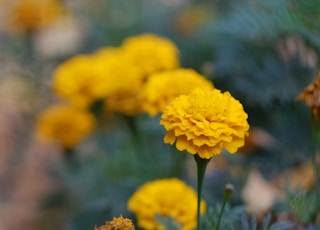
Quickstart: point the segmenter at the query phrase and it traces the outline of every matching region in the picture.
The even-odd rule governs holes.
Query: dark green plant
[[[221,220],[221,227],[218,229],[229,230],[285,230],[290,228],[296,225],[295,223],[291,222],[272,222],[271,213],[268,213],[263,219],[261,224],[258,224],[256,219],[254,215],[246,212],[245,206],[237,206],[232,208],[229,206],[227,206]],[[220,204],[209,210],[208,213],[203,216],[202,224],[201,229],[205,230],[214,229],[218,220],[218,215],[220,207]]]
[[[306,224],[315,222],[317,216],[320,212],[320,208],[317,204],[317,192],[315,189],[309,192],[305,192],[300,190],[294,191],[287,190],[286,193],[290,210],[291,211],[296,215],[299,222],[303,224]]]
[[[182,225],[176,221],[175,220],[175,219],[169,216],[167,217],[163,217],[162,215],[156,214],[156,221],[163,226],[164,226],[166,230],[180,230]]]

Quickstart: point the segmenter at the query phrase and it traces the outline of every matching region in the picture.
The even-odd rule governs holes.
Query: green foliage
[[[76,53],[84,53],[93,51],[100,47],[118,45],[128,36],[146,32],[151,32],[171,38],[180,48],[182,66],[194,68],[211,79],[216,87],[224,91],[228,90],[243,104],[249,116],[250,126],[264,130],[277,141],[271,146],[258,146],[247,155],[234,155],[225,157],[229,167],[240,166],[246,171],[252,167],[259,168],[266,178],[274,178],[286,169],[303,163],[311,154],[311,132],[310,113],[305,105],[297,103],[295,99],[302,89],[314,79],[319,68],[320,42],[320,0],[227,0],[205,1],[171,1],[145,0],[132,1],[120,0],[93,1],[84,6],[79,3],[74,12],[76,16],[88,24],[86,42]],[[115,216],[122,214],[126,217],[135,218],[127,209],[126,202],[135,189],[146,181],[167,177],[179,177],[194,185],[195,179],[188,156],[163,143],[164,130],[159,126],[159,117],[135,116],[131,121],[122,116],[115,115],[112,119],[100,122],[98,131],[82,145],[75,149],[77,168],[71,170],[58,162],[51,162],[47,167],[48,174],[59,184],[58,189],[47,195],[40,206],[43,215],[40,229],[62,229],[66,221],[75,230],[93,229],[94,224],[99,225]],[[229,172],[232,168],[225,167],[220,173],[216,171],[205,179],[204,194],[208,201],[209,211],[201,218],[201,230],[214,230],[221,206],[215,203],[224,197],[219,192],[225,183],[231,181],[239,188],[231,198],[232,204],[226,208],[221,221],[221,230],[269,230],[288,229],[293,223],[274,222],[270,213],[266,215],[262,223],[258,223],[254,216],[246,214],[244,206],[234,206],[243,203],[240,192],[245,182],[245,177],[236,178]],[[49,82],[53,68],[68,56],[46,59],[36,55],[33,37],[15,38],[4,36],[1,31],[0,38],[4,45],[0,45],[0,59],[5,60],[14,57],[14,74],[20,74],[31,82],[34,98],[39,98],[32,107],[35,111],[26,111],[28,121],[39,111],[38,107],[56,100],[48,96]],[[285,191],[288,198],[285,209],[289,213],[294,213],[301,224],[312,224],[320,208],[315,206],[315,192]],[[188,7],[192,9],[200,6],[213,10],[207,12],[210,17],[200,25],[186,34],[181,33],[176,27],[181,12]],[[158,215],[156,219],[170,230],[180,229],[171,217],[165,218]],[[31,139],[30,124],[22,134],[24,140],[19,142],[19,151],[24,148],[25,141]],[[5,70],[9,65],[4,60],[0,67]],[[205,67],[209,64],[213,70],[205,72]],[[100,111],[94,106],[93,112]]]
[[[318,52],[320,47],[319,42],[311,41],[307,37],[317,36],[319,31],[305,21],[314,13],[314,17],[318,17],[319,13],[319,1],[309,1],[314,3],[305,4],[300,1],[275,0],[265,1],[260,0],[258,1],[247,1],[243,4],[234,4],[233,9],[228,12],[217,20],[209,24],[203,29],[203,33],[198,34],[199,38],[206,40],[208,45],[212,46],[212,56],[215,67],[215,71],[214,80],[216,84],[234,92],[251,105],[271,106],[278,102],[283,103],[292,102],[301,89],[301,86],[308,83],[314,76],[315,66],[309,67],[303,63],[303,60],[299,59],[299,55],[298,50],[293,52],[287,61],[280,52],[281,48],[286,49],[285,45],[287,40],[296,37],[301,39],[301,44],[296,42],[296,50],[299,46],[306,51],[309,47],[314,52]],[[278,86],[283,88],[277,89]]]
[[[278,145],[274,146],[272,150],[263,148],[256,150],[258,154],[246,159],[246,163],[253,164],[260,168],[268,178],[271,172],[278,172],[298,164],[310,156],[311,134],[310,114],[302,104],[298,104],[295,100],[300,91],[314,79],[318,70],[317,56],[320,50],[319,37],[319,26],[310,18],[318,18],[320,14],[320,1],[256,0],[258,1],[249,1],[233,2],[232,6],[222,10],[214,20],[205,24],[193,38],[203,52],[197,51],[197,58],[204,57],[200,62],[204,63],[209,61],[213,64],[214,74],[209,76],[218,88],[229,91],[244,104],[245,109],[249,114],[249,119],[251,126],[256,126],[266,130],[279,141]],[[186,63],[197,63],[191,57]],[[307,62],[305,57],[310,57],[314,62]],[[202,69],[199,65],[195,68]]]
[[[256,219],[253,214],[247,214],[244,206],[237,206],[232,208],[228,207],[223,214],[221,224],[219,229],[230,230],[284,230],[289,229],[295,226],[295,224],[291,222],[271,222],[271,214],[269,213],[265,216],[261,224],[258,224]],[[207,230],[212,229],[216,229],[216,224],[218,215],[220,208],[218,205],[214,208],[209,210],[209,212],[203,216],[202,221],[201,229]]]
[[[244,206],[236,206],[232,208],[228,205],[222,217],[222,221],[219,229],[228,230],[285,230],[290,229],[296,226],[296,224],[292,222],[286,221],[272,222],[272,217],[271,213],[266,214],[264,218],[259,225],[254,215],[247,213]],[[216,205],[211,207],[208,212],[201,217],[201,230],[211,230],[216,229],[216,225],[218,220],[218,217],[221,207],[220,205]],[[157,214],[157,221],[163,225],[168,230],[177,230],[182,228],[170,217],[165,218]]]
[[[91,51],[103,45],[117,45],[129,35],[147,32],[153,32],[170,38],[180,47],[182,65],[203,71],[205,63],[213,64],[214,73],[205,73],[214,83],[217,88],[229,91],[242,102],[249,115],[249,122],[252,127],[258,127],[264,129],[277,140],[277,144],[269,148],[257,148],[248,157],[225,157],[234,164],[241,164],[244,168],[257,167],[269,178],[292,166],[297,165],[309,157],[311,139],[309,111],[302,105],[296,104],[295,99],[299,93],[315,76],[318,67],[316,61],[311,63],[306,60],[307,56],[315,57],[320,53],[319,26],[316,19],[320,14],[320,1],[258,0],[195,2],[169,7],[161,4],[157,1],[147,1],[141,0],[136,2],[111,0],[96,2],[95,11],[86,10],[84,15],[92,22],[91,33],[84,51]],[[122,116],[111,122],[115,125],[111,131],[103,130],[91,138],[94,148],[89,150],[97,155],[82,160],[82,169],[71,176],[67,174],[63,179],[70,189],[70,194],[78,194],[73,198],[82,202],[80,211],[71,212],[76,217],[72,219],[77,229],[87,229],[88,226],[104,222],[103,218],[91,221],[89,213],[106,213],[105,219],[121,214],[131,215],[126,209],[126,201],[135,188],[147,181],[163,177],[178,176],[194,183],[194,179],[189,178],[185,168],[186,155],[162,144],[163,131],[159,125],[159,118],[152,119],[139,116],[130,121]],[[221,222],[221,229],[242,229],[247,230],[286,229],[291,223],[273,223],[269,214],[260,227],[252,215],[246,215],[243,207],[232,208],[227,206]],[[213,7],[215,16],[205,22],[191,34],[184,36],[174,29],[174,21],[179,15],[179,11],[190,5],[195,6]],[[201,229],[214,229],[220,209],[213,201],[222,197],[217,192],[217,180],[221,186],[228,180],[236,180],[227,175],[207,181],[205,194],[210,194],[209,212],[202,217]],[[291,208],[299,215],[304,223],[310,221],[314,215],[314,208],[304,213],[301,202],[307,203],[303,197],[299,196],[291,200]],[[161,218],[158,214],[157,219],[169,229],[177,229],[172,218]],[[241,197],[238,193],[235,203],[241,203]],[[236,181],[241,189],[245,181]]]
[[[168,217],[164,217],[158,214],[156,214],[156,218],[157,222],[163,226],[167,230],[177,230],[181,229],[182,225],[180,223],[176,223],[178,222],[173,218],[169,216]]]
[[[291,191],[289,189],[286,193],[288,200],[289,207],[292,212],[296,214],[298,219],[300,223],[306,224],[314,222],[316,218],[318,213],[320,212],[320,208],[317,205],[317,194],[316,190],[312,190],[311,192],[295,191]]]
[[[227,205],[222,216],[220,224],[220,229],[233,229],[233,225],[235,221],[242,212],[244,212],[244,207],[241,206],[232,208],[231,207]],[[215,229],[217,224],[219,214],[221,209],[221,205],[217,204],[209,208],[209,209],[206,214],[202,215],[200,228],[203,229]]]

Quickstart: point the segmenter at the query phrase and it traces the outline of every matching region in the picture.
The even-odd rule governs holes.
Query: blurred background
[[[132,0],[62,0],[58,1],[40,0],[0,0],[0,229],[9,230],[94,229],[94,225],[102,225],[105,221],[121,215],[135,219],[126,207],[128,198],[138,186],[147,181],[167,177],[180,177],[192,185],[196,185],[195,166],[189,155],[181,153],[161,141],[166,131],[159,124],[160,116],[152,118],[145,115],[135,116],[140,146],[136,145],[137,139],[130,134],[130,128],[121,118],[113,117],[106,121],[102,131],[96,132],[76,147],[76,156],[80,167],[73,171],[67,166],[61,150],[57,145],[39,142],[35,137],[35,126],[39,112],[55,100],[51,87],[52,73],[59,64],[77,54],[91,53],[102,47],[120,45],[127,37],[144,33],[152,33],[171,39],[180,50],[181,66],[195,69],[213,82],[216,88],[227,91],[240,100],[249,116],[250,134],[245,146],[235,155],[221,154],[210,163],[205,180],[204,197],[210,206],[221,204],[223,197],[223,188],[226,183],[233,183],[235,190],[230,202],[230,206],[245,205],[259,217],[271,210],[277,218],[286,218],[293,213],[296,220],[302,223],[314,222],[314,215],[305,210],[297,209],[283,195],[285,190],[294,191],[298,189],[306,194],[314,187],[315,181],[310,161],[311,151],[311,114],[305,103],[297,102],[296,98],[305,87],[316,78],[318,72],[320,48],[320,0],[284,0]],[[135,157],[137,150],[142,158]]]

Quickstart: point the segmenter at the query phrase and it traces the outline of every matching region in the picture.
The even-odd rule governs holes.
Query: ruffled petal
[[[192,154],[198,153],[199,156],[207,159],[219,153],[224,149],[234,154],[238,149],[244,145],[244,138],[248,135],[249,125],[247,121],[248,116],[244,110],[242,104],[237,100],[233,98],[229,92],[223,93],[216,89],[206,90],[196,89],[190,94],[180,96],[171,101],[164,111],[160,122],[170,134],[170,136],[174,135],[177,139],[176,146],[178,150],[186,150]],[[175,143],[171,140],[170,144]]]

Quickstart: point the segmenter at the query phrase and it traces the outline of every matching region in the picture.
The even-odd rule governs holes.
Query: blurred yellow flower
[[[96,62],[101,64],[102,66],[105,78],[105,82],[107,82],[109,87],[109,91],[106,98],[106,107],[107,111],[123,113],[127,115],[133,115],[141,110],[138,103],[138,96],[142,86],[144,79],[144,74],[139,67],[135,65],[131,58],[123,49],[119,48],[115,49],[111,49],[107,47],[99,50],[94,54],[96,58]]]
[[[231,96],[230,92],[221,93],[221,91],[216,89],[210,90],[203,90],[197,89],[188,95],[183,95],[176,98],[167,106],[162,115],[160,122],[168,132],[163,139],[165,143],[176,144],[177,149],[181,151],[186,150],[192,154],[198,154],[201,158],[210,159],[215,155],[221,153],[222,149],[226,149],[229,153],[235,153],[239,147],[244,146],[244,139],[248,134],[249,125],[247,121],[248,116],[240,102]]]
[[[106,109],[113,112],[119,112],[132,115],[141,109],[138,106],[138,96],[143,83],[143,75],[140,69],[135,65],[127,54],[120,48],[110,47],[106,47],[98,50],[94,53],[90,55],[78,55],[61,64],[56,70],[53,77],[53,88],[57,95],[80,107],[87,107],[99,100],[106,100]]]
[[[139,90],[137,89],[133,89],[130,91],[120,91],[117,93],[109,96],[106,101],[106,108],[107,112],[111,112],[120,113],[128,116],[132,116],[140,112],[141,112],[138,95],[139,95]]]
[[[80,109],[66,105],[53,105],[45,109],[45,110],[39,115],[36,128],[37,136],[42,140],[54,141],[66,148],[70,148],[74,147],[77,143],[84,139],[93,130],[95,122],[92,114],[85,110]]]
[[[142,89],[140,98],[142,110],[148,113],[149,115],[154,116],[163,111],[164,109],[171,100],[178,96],[188,94],[192,92],[195,88],[210,89],[214,88],[212,82],[208,80],[203,76],[191,69],[178,68],[178,69],[156,72],[150,75],[147,80]]]
[[[121,216],[117,218],[115,216],[112,221],[106,221],[106,224],[104,225],[99,227],[95,227],[95,230],[135,230],[135,228],[131,219],[121,217],[123,216],[121,214]]]
[[[179,51],[175,44],[170,40],[166,38],[153,34],[141,34],[143,35],[138,35],[127,38],[123,43],[121,47],[125,50],[133,61],[141,70],[145,76],[151,73],[156,71],[175,68],[180,65],[179,56]]]
[[[196,218],[197,212],[197,194],[192,187],[189,186],[182,181],[176,178],[172,178],[170,179],[161,179],[150,182],[143,185],[132,195],[128,202],[128,209],[136,215],[139,226],[144,229],[164,229],[164,227],[157,223],[156,214],[166,217],[171,216],[178,224],[182,224],[182,229],[189,230],[193,229],[197,224]],[[204,213],[206,209],[206,205],[205,201],[201,201],[201,213]]]
[[[151,34],[143,34],[143,35],[131,37],[125,40],[122,46],[118,47],[106,47],[102,48],[90,55],[78,55],[68,60],[57,67],[53,77],[53,88],[57,95],[78,106],[87,107],[98,100],[102,100],[106,99],[106,109],[109,111],[123,113],[127,115],[133,115],[141,111],[141,107],[139,103],[139,96],[143,85],[146,79],[148,74],[155,71],[168,69],[177,67],[179,64],[178,48],[168,39]]]
[[[105,98],[108,93],[112,90],[113,85],[108,82],[104,73],[104,66],[99,63],[95,62],[92,55],[78,55],[66,61],[58,66],[55,71],[53,75],[53,89],[56,94],[62,98],[77,106],[84,107],[90,106],[94,101]]]
[[[23,33],[33,31],[39,29],[48,25],[56,20],[62,16],[64,12],[64,8],[59,0],[12,0],[5,5],[7,9],[6,12],[7,18],[6,20],[8,24],[9,30],[14,32]]]

